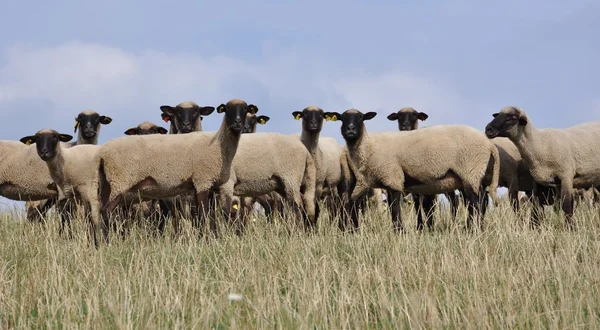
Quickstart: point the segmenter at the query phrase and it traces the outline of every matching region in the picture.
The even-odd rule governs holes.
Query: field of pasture
[[[578,228],[572,232],[564,229],[564,219],[550,208],[546,208],[546,218],[540,230],[530,230],[524,221],[517,219],[504,198],[500,206],[489,210],[484,231],[471,233],[464,230],[464,222],[450,220],[448,208],[437,212],[435,232],[416,233],[416,215],[404,204],[406,234],[393,233],[387,211],[371,210],[363,220],[361,231],[343,235],[326,215],[321,216],[319,232],[311,235],[289,232],[284,218],[271,226],[259,215],[241,238],[225,231],[220,239],[198,240],[189,235],[189,228],[181,239],[173,240],[170,230],[164,237],[152,238],[143,227],[134,227],[126,238],[113,237],[111,244],[96,250],[88,244],[82,222],[76,223],[74,239],[59,236],[57,219],[50,219],[45,228],[24,222],[24,215],[8,212],[0,216],[0,328],[205,328],[279,329],[308,328],[342,329],[387,328],[600,328],[600,276],[599,209],[584,205],[576,208],[575,218]],[[467,217],[462,207],[458,216]]]

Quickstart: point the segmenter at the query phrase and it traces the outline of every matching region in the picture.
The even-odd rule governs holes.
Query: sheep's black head
[[[61,134],[54,130],[48,129],[44,129],[39,131],[33,136],[26,136],[19,140],[26,145],[36,144],[36,149],[38,154],[41,159],[45,161],[49,161],[53,159],[56,155],[59,142],[69,142],[73,137],[67,134]]]
[[[247,133],[255,133],[256,131],[257,124],[262,124],[262,125],[266,124],[266,122],[270,120],[270,117],[262,115],[260,116],[255,116],[257,115],[251,113],[247,113],[247,114],[244,126],[242,132],[242,134]]]
[[[485,133],[488,138],[501,137],[507,137],[516,136],[521,128],[526,126],[528,122],[527,117],[523,111],[514,106],[506,106],[498,113],[493,114],[494,119],[486,125]]]
[[[225,117],[224,120],[227,127],[232,131],[237,134],[241,134],[248,113],[252,114],[256,114],[258,112],[258,108],[255,105],[251,104],[248,105],[245,101],[238,99],[233,99],[228,102],[217,107],[217,113],[225,113]]]
[[[418,120],[425,121],[428,117],[427,113],[421,112],[417,112],[414,108],[410,107],[406,107],[401,109],[397,112],[390,114],[387,118],[391,121],[398,121],[398,127],[400,131],[408,131],[413,130],[418,128]]]
[[[166,129],[155,124],[150,122],[144,122],[139,125],[135,127],[127,129],[124,133],[126,135],[140,135],[161,134],[167,134],[168,131]]]
[[[213,112],[215,108],[211,106],[200,107],[195,102],[187,101],[181,103],[174,107],[166,105],[160,107],[163,113],[160,115],[165,122],[171,121],[174,125],[176,131],[172,133],[179,133],[184,134],[201,130],[201,124],[202,116],[208,116]]]
[[[363,113],[358,110],[354,109],[350,109],[341,114],[334,112],[325,112],[325,120],[338,121],[342,121],[341,132],[344,139],[348,142],[352,142],[358,139],[363,135],[364,121],[370,120],[376,116],[377,112],[371,112]]]
[[[81,136],[87,139],[91,139],[95,138],[98,134],[100,129],[100,125],[102,124],[106,125],[112,122],[111,118],[107,116],[100,115],[96,112],[91,110],[85,110],[80,113],[75,119],[74,133],[76,133],[79,128],[81,132]]]
[[[310,133],[318,133],[322,130],[322,126],[324,118],[324,113],[322,109],[316,106],[309,106],[301,111],[294,111],[292,114],[296,120],[302,119],[302,125],[304,130]]]

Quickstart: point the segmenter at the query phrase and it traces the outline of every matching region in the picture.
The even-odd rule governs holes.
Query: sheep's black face
[[[97,135],[101,124],[109,124],[112,120],[111,118],[106,116],[102,116],[96,113],[86,114],[88,113],[80,113],[76,119],[75,132],[76,132],[78,128],[81,130],[81,134],[84,138],[89,139],[95,138]]]
[[[164,128],[159,126],[143,127],[143,128],[138,126],[138,127],[131,128],[125,131],[125,135],[142,135],[161,134],[167,134],[167,130]]]
[[[519,111],[513,108],[509,108],[497,113],[493,114],[494,119],[486,125],[485,132],[486,136],[490,139],[496,137],[510,137],[516,134],[516,132],[520,126],[525,126],[527,123],[527,119],[521,115]]]
[[[255,116],[247,116],[244,126],[242,130],[242,134],[249,133],[254,133],[256,130],[257,121],[257,117]]]
[[[225,123],[229,129],[235,133],[241,134],[247,117],[247,113],[254,114],[259,110],[256,106],[252,104],[248,105],[244,102],[229,102],[226,104],[221,104],[216,110],[220,113],[225,113]]]
[[[242,134],[247,133],[254,133],[256,132],[256,128],[258,124],[263,124],[263,125],[271,118],[267,116],[256,116],[253,114],[247,114],[247,115],[244,126],[242,132]]]
[[[28,136],[21,139],[20,141],[28,145],[35,143],[36,145],[36,150],[40,158],[45,161],[49,161],[56,157],[58,145],[59,142],[67,142],[71,140],[73,136],[66,134],[59,134],[58,132],[51,130],[43,130],[38,132],[33,136]]]
[[[335,121],[342,120],[341,133],[344,139],[348,142],[353,142],[358,139],[363,135],[364,121],[370,120],[376,116],[376,112],[368,112],[364,114],[358,110],[353,109],[345,111],[343,114],[332,112],[326,112],[324,115],[326,120],[331,120]]]
[[[410,111],[401,111],[394,113],[390,114],[387,118],[392,121],[398,121],[398,127],[400,131],[408,131],[416,129],[418,126],[418,119],[423,121],[427,119],[428,115],[422,112]]]
[[[322,126],[324,117],[324,111],[319,109],[320,110],[304,110],[302,115],[303,121],[303,129],[311,133],[318,133],[322,130]]]
[[[185,134],[199,130],[199,123],[202,119],[202,116],[206,116],[211,114],[215,108],[211,106],[199,107],[200,106],[186,107],[182,107],[178,106],[174,107],[168,106],[162,106],[160,107],[163,112],[163,118],[166,122],[171,121],[174,125],[178,134]]]

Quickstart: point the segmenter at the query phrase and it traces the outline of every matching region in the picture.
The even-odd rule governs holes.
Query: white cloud
[[[386,112],[410,105],[428,112],[433,123],[459,111],[463,103],[453,91],[431,77],[397,71],[374,75],[339,70],[334,63],[294,49],[278,50],[269,45],[269,53],[263,61],[255,63],[225,56],[208,57],[187,53],[166,53],[150,50],[139,53],[130,53],[115,47],[72,42],[55,47],[36,47],[17,45],[7,50],[5,62],[0,70],[0,105],[18,101],[43,100],[54,105],[54,115],[71,117],[86,107],[110,114],[115,121],[111,128],[135,125],[140,120],[157,120],[161,104],[173,104],[190,99],[203,104],[217,104],[234,97],[245,98],[261,107],[261,101],[273,108],[264,110],[276,117],[282,116],[282,123],[288,122],[287,117],[278,113],[296,110],[289,108],[315,104],[337,111],[342,111],[350,106],[369,110],[380,109]],[[4,115],[23,110],[17,107],[5,109]],[[273,125],[271,130],[282,131],[282,127]],[[252,99],[259,94],[263,99]]]

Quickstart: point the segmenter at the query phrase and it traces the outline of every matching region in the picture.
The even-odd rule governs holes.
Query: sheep
[[[494,119],[486,125],[485,132],[488,138],[507,137],[515,144],[535,181],[534,188],[534,194],[536,193],[538,184],[559,188],[561,205],[562,209],[565,213],[565,220],[568,228],[573,229],[574,225],[572,218],[573,212],[573,188],[591,188],[596,185],[600,184],[600,176],[596,165],[600,161],[600,157],[593,147],[600,142],[600,121],[586,123],[562,129],[536,129],[527,115],[523,110],[515,106],[506,106],[497,113],[493,114]],[[538,220],[532,217],[532,226],[539,226]]]
[[[64,201],[71,198],[80,201],[84,204],[86,216],[90,225],[90,234],[95,246],[98,247],[98,243],[96,237],[94,229],[94,223],[98,223],[99,219],[98,217],[99,213],[97,201],[97,184],[94,183],[95,173],[97,166],[94,165],[95,155],[100,148],[98,145],[81,145],[69,148],[62,146],[60,142],[69,142],[73,136],[66,134],[61,134],[54,130],[50,129],[43,129],[38,131],[35,135],[23,137],[19,140],[26,145],[35,144],[37,154],[42,161],[44,161],[53,180],[56,185],[58,193],[57,199],[59,204]]]
[[[258,197],[275,191],[284,197],[285,201],[291,203],[298,219],[304,219],[304,226],[306,230],[315,228],[317,218],[315,212],[316,168],[313,158],[300,140],[296,137],[278,133],[254,133],[252,134],[242,134],[236,154],[233,160],[229,180],[218,190],[222,200],[229,201],[234,195],[244,197]],[[246,220],[243,216],[237,229],[238,235],[244,229]]]
[[[262,206],[269,222],[272,220],[272,211],[276,205],[280,205],[277,202],[279,198],[277,193],[274,192],[269,194],[255,198],[242,197],[237,200],[240,206],[240,211],[243,217],[247,217],[254,204],[257,202]],[[256,133],[257,124],[265,125],[270,119],[270,117],[264,115],[258,116],[248,113],[245,122],[242,134],[249,134]]]
[[[87,144],[97,145],[101,125],[107,125],[112,122],[112,118],[104,115],[99,115],[96,111],[90,110],[84,110],[75,117],[74,133],[79,132],[76,141],[64,143],[63,147],[71,147],[71,146]],[[49,209],[55,204],[56,200],[54,199],[46,199],[48,200],[34,201],[26,201],[27,219],[31,221],[41,221],[42,217],[44,217]],[[65,204],[60,206],[62,212],[64,216],[73,212],[72,204],[64,201]]]
[[[225,113],[221,126],[216,132],[195,132],[187,134],[157,134],[141,136],[126,136],[113,139],[103,145],[97,155],[102,218],[108,222],[108,216],[122,200],[126,193],[133,192],[146,199],[163,199],[190,192],[195,194],[194,209],[201,212],[196,212],[194,224],[202,230],[208,207],[209,191],[228,182],[233,159],[236,153],[247,112],[256,113],[259,108],[240,99],[234,99],[217,107],[217,113]],[[216,108],[203,106],[198,115],[210,115]],[[223,205],[224,211],[229,212],[232,201],[226,200]],[[211,232],[216,233],[216,223],[211,219]],[[104,236],[108,241],[107,231]]]
[[[168,211],[168,207],[161,201],[154,200],[144,201],[140,201],[137,195],[133,194],[128,194],[128,196],[124,198],[127,202],[122,206],[123,212],[129,218],[131,218],[134,212],[133,208],[137,209],[136,213],[140,213],[144,218],[152,216],[156,211],[156,203],[161,204],[161,210],[163,213]],[[162,134],[167,134],[168,132],[166,129],[151,122],[145,121],[134,127],[128,129],[123,133],[126,135],[139,135]],[[158,221],[158,228],[161,233],[164,229],[164,217]]]
[[[363,113],[355,109],[349,109],[342,114],[335,112],[325,112],[326,120],[342,121],[341,132],[346,143],[351,160],[350,165],[355,167],[356,184],[351,195],[351,201],[355,202],[365,196],[370,188],[384,188],[391,191],[392,205],[392,221],[396,230],[402,231],[399,197],[400,192],[406,191],[419,194],[435,194],[453,191],[462,187],[469,198],[469,210],[470,216],[467,225],[470,229],[476,204],[480,203],[484,215],[487,203],[482,203],[485,185],[495,204],[498,200],[496,193],[499,173],[499,159],[497,150],[484,134],[471,127],[463,125],[440,125],[411,131],[391,132],[368,134],[364,122],[375,117],[375,112]],[[354,225],[358,224],[356,208],[351,209]],[[430,229],[434,226],[432,221],[427,224]]]
[[[338,191],[337,187],[340,181],[341,175],[341,168],[339,160],[341,153],[341,148],[335,139],[325,137],[321,138],[320,135],[322,129],[324,117],[324,112],[320,107],[313,105],[309,105],[301,111],[297,111],[291,112],[295,120],[302,120],[302,127],[300,139],[307,149],[313,158],[316,168],[316,185],[315,196],[316,200],[320,200],[325,189],[330,196],[329,211],[335,216],[334,210],[335,206],[331,202],[334,194],[337,195]],[[316,216],[318,219],[319,213],[319,207],[316,203]]]
[[[175,106],[164,105],[159,108],[162,110],[161,117],[165,122],[170,123],[170,127],[169,134],[186,134],[188,133],[202,131],[202,122],[203,118],[202,113],[206,107],[201,107],[196,103],[192,101],[184,101]],[[162,206],[161,211],[164,219],[170,213],[173,218],[177,217],[176,223],[180,223],[178,219],[188,214],[188,208],[191,212],[191,206],[195,197],[191,194],[187,194],[159,201]],[[211,194],[210,200],[213,199]]]

